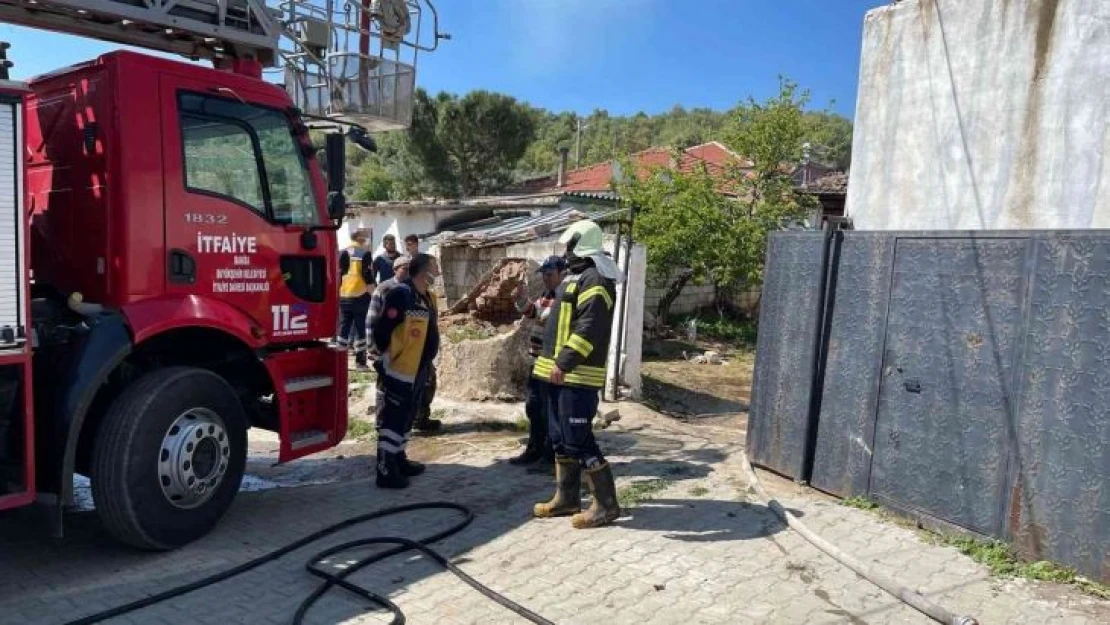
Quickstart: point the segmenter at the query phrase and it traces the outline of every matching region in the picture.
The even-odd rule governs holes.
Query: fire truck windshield
[[[316,225],[321,223],[304,155],[292,132],[290,121],[284,111],[203,94],[184,92],[179,95],[179,109],[184,150],[185,180],[188,191],[222,197],[252,210],[273,223],[300,225]]]

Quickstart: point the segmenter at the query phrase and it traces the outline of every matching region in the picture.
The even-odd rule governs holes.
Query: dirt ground
[[[708,341],[688,342],[680,340],[648,340],[644,346],[643,379],[644,403],[662,413],[685,420],[714,421],[746,416],[751,397],[751,386],[755,355],[753,348]],[[691,359],[707,351],[715,351],[721,355],[723,364],[697,364]]]

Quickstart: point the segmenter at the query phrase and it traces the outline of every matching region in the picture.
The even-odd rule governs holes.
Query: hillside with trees
[[[729,111],[676,107],[666,113],[614,116],[601,109],[583,117],[571,112],[558,113],[535,107],[502,94],[479,90],[460,96],[442,93],[434,97],[421,90],[417,95],[411,130],[377,135],[379,149],[376,155],[354,150],[349,154],[351,199],[364,201],[409,199],[426,196],[463,197],[495,193],[516,180],[553,173],[558,167],[558,148],[570,148],[570,165],[587,165],[617,159],[650,147],[686,147],[716,140],[727,142],[731,120],[748,108],[745,101]],[[828,111],[805,110],[801,111],[802,143],[810,144],[810,157],[816,161],[846,170],[850,160],[852,125],[848,119]],[[580,146],[576,136],[580,121],[582,126]]]

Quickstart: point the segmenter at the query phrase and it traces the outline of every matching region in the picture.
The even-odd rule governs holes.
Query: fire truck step
[[[295,450],[326,443],[330,440],[327,432],[320,430],[305,430],[307,431],[295,432],[290,435],[291,444],[291,448]]]
[[[334,380],[331,376],[307,376],[289,379],[285,384],[285,393],[293,393],[322,388],[333,386]]]

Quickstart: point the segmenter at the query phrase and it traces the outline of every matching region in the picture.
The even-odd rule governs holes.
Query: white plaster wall
[[[1110,227],[1110,56],[1110,0],[907,0],[869,12],[865,22],[847,210],[858,229],[1021,229]]]
[[[382,209],[368,209],[362,210],[357,218],[348,218],[338,233],[338,241],[341,250],[350,244],[350,236],[357,228],[371,228],[375,255],[383,251],[380,240],[387,234],[394,234],[399,249],[403,250],[403,237],[409,234],[423,234],[435,231],[438,223],[445,211],[433,210],[412,210],[400,208]],[[429,243],[421,241],[421,251],[428,251]]]

